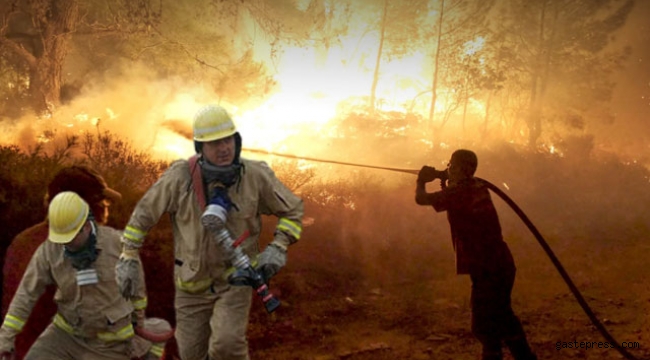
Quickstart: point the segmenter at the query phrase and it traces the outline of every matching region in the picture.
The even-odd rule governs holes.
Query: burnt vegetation
[[[338,340],[347,325],[362,322],[381,331],[401,331],[422,341],[432,337],[467,338],[464,285],[454,278],[452,252],[446,219],[431,209],[416,206],[413,200],[414,176],[359,169],[339,170],[342,179],[327,181],[319,177],[319,167],[305,168],[290,160],[272,163],[280,179],[301,195],[305,202],[306,225],[301,241],[291,249],[288,265],[270,285],[285,304],[271,317],[255,301],[249,332],[253,354],[284,360],[292,346],[310,350],[299,357],[334,351],[342,358],[363,359],[350,344],[348,350]],[[648,282],[643,266],[648,251],[645,243],[650,232],[650,172],[639,164],[622,160],[611,154],[592,154],[587,157],[533,152],[504,144],[490,149],[479,149],[479,176],[501,186],[526,211],[596,307],[615,301],[635,311],[646,311],[646,306],[633,302],[627,293]],[[123,201],[112,206],[109,225],[122,229],[135,204],[168,164],[157,161],[109,133],[79,138],[53,138],[47,147],[25,151],[13,146],[0,146],[0,160],[5,165],[0,172],[0,218],[3,225],[2,248],[6,249],[14,235],[45,217],[43,198],[47,182],[60,167],[79,162],[91,165],[103,174],[110,185],[123,194]],[[549,338],[555,316],[568,316],[582,323],[577,330],[565,329],[565,336],[598,336],[583,318],[539,247],[511,211],[493,195],[500,214],[506,240],[512,248],[519,271],[514,301],[524,308],[522,316],[532,322],[531,337],[536,347],[557,340],[556,334]],[[173,321],[173,249],[171,229],[166,218],[148,236],[142,255],[146,270],[150,303],[147,313]],[[616,329],[625,329],[622,324],[641,330],[648,325],[627,316],[616,306],[616,314],[605,314]],[[369,348],[375,358],[406,356],[394,344],[386,348]],[[275,219],[265,218],[264,243],[271,239]],[[449,155],[450,150],[440,149],[440,160]],[[550,302],[562,306],[560,310],[548,308]],[[427,158],[415,159],[427,164]]]
[[[189,109],[193,103],[218,102],[252,112],[284,92],[306,94],[336,109],[336,115],[321,127],[307,121],[322,110],[293,99],[262,115],[285,153],[366,164],[416,169],[425,164],[443,168],[453,150],[462,146],[478,152],[478,175],[507,191],[538,227],[596,311],[619,340],[650,343],[650,322],[639,314],[650,314],[647,270],[650,198],[647,109],[627,118],[613,103],[617,93],[646,100],[621,83],[620,70],[642,58],[634,39],[617,38],[635,30],[628,23],[649,7],[644,2],[631,0],[570,1],[488,0],[272,0],[136,0],[9,0],[0,5],[0,256],[17,233],[45,219],[44,193],[48,182],[60,167],[82,162],[98,170],[124,198],[112,206],[109,225],[122,230],[138,200],[170,163],[158,160],[154,148],[170,132],[190,138]],[[414,176],[377,170],[267,158],[280,178],[306,202],[304,238],[290,250],[288,266],[270,284],[284,305],[271,317],[255,302],[249,332],[253,357],[269,359],[474,359],[478,349],[469,329],[467,278],[454,276],[453,251],[445,215],[414,205]],[[492,195],[519,271],[512,299],[541,358],[615,359],[615,352],[555,350],[555,341],[600,340],[535,240],[505,204]],[[148,280],[149,314],[173,321],[173,243],[167,217],[149,234],[142,254]],[[183,113],[169,114],[162,109],[182,94],[193,99],[182,104]],[[295,89],[280,72],[288,63],[301,81]],[[276,220],[266,217],[262,243],[270,241]],[[286,127],[284,115],[290,112],[306,122]],[[246,146],[253,136],[243,116],[240,125]],[[300,54],[314,52],[314,64]]]

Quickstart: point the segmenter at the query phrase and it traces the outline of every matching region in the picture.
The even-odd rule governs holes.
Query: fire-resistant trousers
[[[51,323],[38,338],[25,356],[24,360],[40,360],[44,359],[53,360],[126,360],[130,359],[131,349],[131,344],[130,340],[126,341],[106,342],[98,339],[86,339],[71,335],[60,329]]]
[[[226,284],[212,286],[208,291],[198,294],[191,294],[177,289],[175,294],[176,324],[175,335],[180,355],[182,360],[204,360],[208,355],[211,360],[249,360],[248,345],[246,335],[249,315],[252,298],[252,288],[248,286],[231,286]]]

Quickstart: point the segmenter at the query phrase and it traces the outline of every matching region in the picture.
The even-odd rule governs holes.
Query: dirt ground
[[[454,256],[446,216],[429,208],[412,206],[412,188],[381,194],[381,200],[374,196],[359,205],[359,213],[343,216],[332,214],[330,219],[307,207],[306,215],[319,214],[313,226],[305,228],[304,237],[290,252],[288,265],[272,285],[285,305],[270,317],[258,303],[254,305],[249,334],[252,359],[361,360],[363,359],[480,359],[480,345],[470,332],[470,277],[455,275]],[[593,166],[593,172],[558,171],[559,164],[529,162],[532,169],[525,171],[528,161],[497,161],[498,164],[511,164],[513,169],[498,169],[484,176],[499,184],[509,183],[510,195],[532,220],[593,311],[618,343],[635,346],[629,350],[637,359],[650,359],[650,271],[648,271],[650,220],[648,219],[648,179],[638,175],[633,168],[628,175],[622,175],[610,183],[607,177],[598,175],[603,166]],[[504,202],[494,197],[505,240],[511,249],[518,269],[511,302],[539,359],[625,359],[613,348],[597,348],[598,343],[607,341],[591,323],[545,252],[522,222]],[[535,175],[530,178],[506,178],[502,174],[529,173]],[[594,343],[594,348],[567,348],[567,344]],[[505,359],[513,359],[506,349]],[[329,236],[333,227],[340,230]],[[619,171],[628,174],[626,166]]]
[[[271,288],[283,304],[274,314],[267,314],[258,299],[253,304],[248,335],[252,359],[277,360],[449,359],[466,360],[479,358],[480,346],[471,334],[469,305],[470,281],[468,277],[454,275],[454,257],[446,215],[414,205],[412,177],[399,188],[388,191],[371,184],[372,177],[357,177],[354,184],[317,188],[320,202],[306,200],[305,215],[311,225],[305,226],[301,240],[290,248],[288,264],[271,282]],[[647,170],[617,163],[579,162],[580,168],[568,159],[566,164],[555,158],[533,157],[504,152],[486,158],[483,177],[503,186],[539,229],[597,316],[618,342],[639,345],[629,351],[639,359],[650,359],[650,272],[647,265],[650,257],[650,190]],[[618,352],[610,348],[558,348],[558,344],[606,342],[590,322],[539,244],[504,203],[495,199],[505,239],[513,254],[518,271],[512,296],[513,309],[522,321],[532,347],[540,359],[624,359]],[[164,221],[151,234],[143,253],[147,272],[147,287],[150,292],[149,315],[173,319],[173,258],[170,225]],[[265,220],[263,239],[267,242],[271,240],[276,219]],[[346,194],[353,194],[357,210],[345,208]],[[326,202],[333,194],[342,194],[332,203]]]
[[[283,306],[271,315],[266,314],[260,302],[254,303],[250,332],[251,355],[253,359],[310,359],[314,360],[355,359],[444,359],[466,360],[479,358],[480,346],[471,334],[469,306],[470,282],[468,276],[455,276],[453,270],[453,254],[450,245],[447,251],[441,250],[429,256],[430,263],[422,263],[420,272],[404,270],[404,277],[397,276],[375,285],[364,279],[341,279],[336,270],[320,273],[301,261],[301,250],[294,251],[294,265],[287,268],[272,287],[283,302]],[[650,246],[640,243],[628,243],[624,245],[591,247],[579,242],[558,247],[557,255],[591,307],[618,342],[636,342],[640,348],[629,350],[639,359],[650,359],[649,289],[646,265]],[[523,324],[533,348],[540,359],[624,359],[615,349],[582,348],[556,349],[557,342],[606,342],[590,322],[540,246],[531,237],[523,239],[509,239],[518,269],[513,295],[513,307]],[[404,259],[406,268],[421,266]],[[506,350],[504,359],[513,359]]]

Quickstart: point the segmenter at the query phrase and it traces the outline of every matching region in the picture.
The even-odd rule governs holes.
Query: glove
[[[286,265],[287,255],[285,250],[278,246],[274,244],[269,244],[262,253],[258,256],[258,264],[257,269],[263,277],[266,283],[283,267]]]
[[[440,172],[438,171],[433,167],[428,166],[424,165],[421,169],[418,174],[418,178],[417,181],[423,183],[431,182],[431,181],[435,180]]]
[[[145,320],[145,310],[143,309],[141,310],[136,310],[131,314],[132,320],[132,324],[135,328],[139,328],[144,326]]]
[[[14,341],[3,337],[0,341],[0,360],[13,360],[14,358]]]
[[[10,360],[14,358],[14,348],[15,350],[14,341],[14,336],[6,336],[7,334],[3,334],[4,336],[0,338],[0,360]],[[9,330],[12,331],[14,330]]]
[[[124,249],[116,265],[115,272],[116,270],[116,279],[120,293],[124,298],[129,299],[136,297],[140,278],[139,270],[141,265],[137,249]]]

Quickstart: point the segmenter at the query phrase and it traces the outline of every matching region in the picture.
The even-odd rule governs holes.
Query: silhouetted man
[[[511,308],[511,295],[516,271],[513,259],[507,244],[503,241],[499,219],[486,186],[474,176],[477,166],[477,158],[474,152],[462,149],[455,151],[452,155],[446,171],[439,171],[425,165],[418,174],[415,200],[418,205],[431,205],[438,212],[447,211],[456,258],[457,274],[469,274],[472,282],[471,302],[472,316],[472,332],[483,345],[482,360],[502,360],[502,341],[506,344],[516,360],[532,360],[536,359],[529,346],[523,329],[519,320]],[[442,190],[431,193],[426,192],[425,184],[437,178],[441,179]]]

